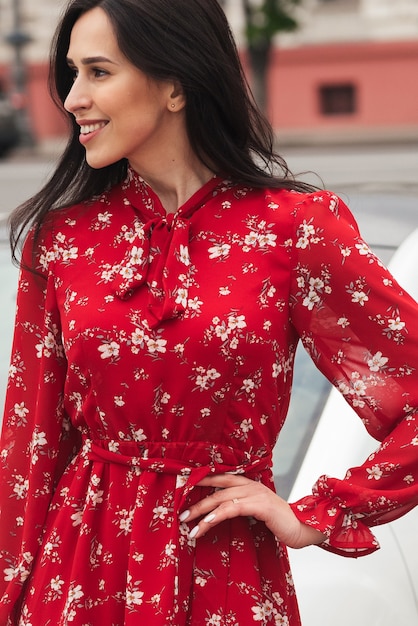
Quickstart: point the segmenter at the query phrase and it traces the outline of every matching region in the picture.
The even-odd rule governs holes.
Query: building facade
[[[418,0],[304,0],[298,14],[299,28],[294,34],[279,34],[271,59],[268,90],[269,96],[269,115],[280,140],[284,143],[311,143],[418,140],[418,85],[415,78],[418,74]],[[242,30],[243,17],[238,15],[237,10],[240,0],[227,0],[227,8],[236,27]]]
[[[300,29],[291,34],[279,34],[271,58],[268,80],[268,112],[279,138],[286,143],[311,143],[341,141],[405,140],[418,139],[418,85],[415,77],[418,71],[418,0],[303,0],[297,15]],[[0,0],[0,88],[9,93],[16,105],[27,108],[34,137],[45,146],[65,135],[65,124],[49,98],[47,86],[47,57],[51,38],[66,0]],[[10,43],[17,30],[29,36],[30,40],[22,49],[25,73],[25,88],[23,94],[16,90],[16,47]],[[241,0],[224,0],[224,6],[244,55],[245,43],[243,36],[244,19]]]

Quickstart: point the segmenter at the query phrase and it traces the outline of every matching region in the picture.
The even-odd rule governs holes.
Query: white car
[[[418,506],[407,515],[391,523],[372,529],[382,548],[371,555],[355,559],[335,555],[316,547],[290,551],[290,557],[300,608],[303,626],[418,626]],[[359,465],[379,445],[367,433],[359,419],[337,390],[327,386],[321,374],[315,369],[303,351],[298,356],[295,378],[294,398],[296,405],[291,407],[283,439],[275,449],[275,478],[278,488],[285,491],[285,496],[292,502],[311,492],[313,482],[323,473],[342,478],[349,467]],[[414,297],[418,299],[418,228],[398,248],[389,265],[392,272],[402,286]]]

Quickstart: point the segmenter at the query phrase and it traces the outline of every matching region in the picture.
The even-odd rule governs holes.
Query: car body
[[[382,547],[376,553],[358,559],[346,558],[325,551],[315,546],[299,550],[290,550],[290,558],[300,607],[303,626],[411,626],[418,623],[418,506],[405,516],[391,523],[372,529]],[[281,470],[281,441],[275,451],[277,487],[291,485],[290,492],[286,495],[291,503],[311,492],[313,482],[323,473],[342,478],[348,468],[361,464],[378,445],[367,433],[360,420],[338,391],[325,384],[321,375],[311,365],[309,358],[301,354],[295,371],[295,393],[298,410],[305,413],[303,417],[305,440],[299,432],[294,443],[291,430],[298,431],[290,422],[286,424],[285,440],[294,446],[293,474],[283,482],[283,478],[292,466],[289,460]],[[418,299],[418,228],[407,237],[392,258],[389,267],[404,289]],[[288,419],[298,423],[298,416],[293,414],[291,408]],[[309,381],[303,392],[297,387]],[[301,365],[302,377],[297,372]],[[303,397],[303,409],[299,404]]]

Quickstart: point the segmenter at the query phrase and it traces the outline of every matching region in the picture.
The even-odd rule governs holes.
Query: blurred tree
[[[252,89],[256,100],[262,111],[266,112],[267,100],[266,78],[273,41],[276,34],[285,31],[289,32],[298,29],[298,23],[294,15],[295,8],[302,3],[302,0],[242,0],[246,24],[245,32],[252,71]],[[221,5],[225,5],[225,0],[219,0]]]

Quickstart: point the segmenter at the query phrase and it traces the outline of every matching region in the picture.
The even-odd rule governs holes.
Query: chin
[[[90,168],[98,170],[107,167],[116,163],[121,159],[117,157],[113,158],[109,156],[101,156],[90,154],[86,151],[86,161]]]

